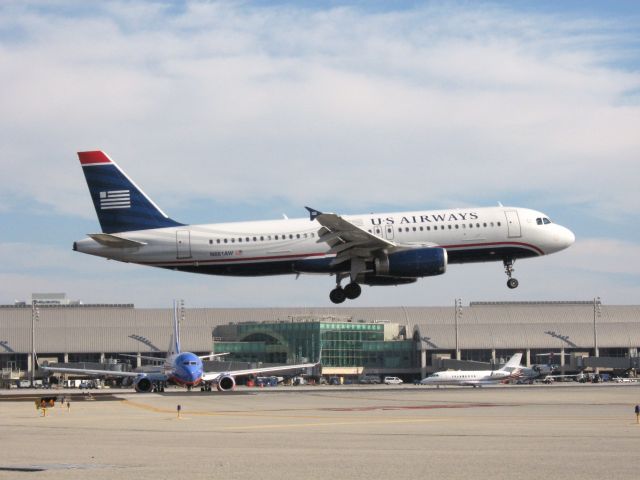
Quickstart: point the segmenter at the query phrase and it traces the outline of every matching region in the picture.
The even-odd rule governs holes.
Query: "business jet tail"
[[[515,353],[509,360],[500,370],[505,371],[510,373],[519,368],[520,366],[521,361],[522,357],[522,353]]]
[[[107,234],[130,231],[178,226],[182,225],[167,216],[126,174],[119,166],[102,151],[77,152],[103,233]]]

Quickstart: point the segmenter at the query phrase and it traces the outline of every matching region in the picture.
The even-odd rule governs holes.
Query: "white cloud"
[[[636,158],[640,143],[635,126],[640,123],[640,106],[624,103],[625,93],[639,86],[639,76],[607,65],[607,59],[616,57],[615,44],[606,52],[601,39],[619,37],[614,25],[519,13],[504,9],[441,5],[421,7],[405,12],[369,13],[352,7],[313,11],[292,6],[265,7],[228,3],[189,3],[184,13],[168,16],[163,5],[111,2],[99,13],[54,18],[29,8],[0,13],[6,22],[25,32],[20,41],[6,42],[2,50],[3,164],[12,174],[2,178],[4,192],[22,192],[59,211],[86,216],[91,213],[74,157],[76,149],[105,148],[141,183],[176,203],[193,197],[250,201],[279,196],[292,202],[327,201],[363,208],[374,203],[430,204],[440,198],[464,199],[517,196],[519,190],[545,195],[553,190],[559,201],[595,203],[602,214],[625,212],[639,199],[634,181],[640,172]]]

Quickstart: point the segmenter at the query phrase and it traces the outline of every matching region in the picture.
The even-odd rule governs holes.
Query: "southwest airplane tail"
[[[171,219],[121,170],[117,164],[101,151],[78,152],[80,161],[101,227],[103,232],[108,234],[129,231],[181,226],[181,224]]]

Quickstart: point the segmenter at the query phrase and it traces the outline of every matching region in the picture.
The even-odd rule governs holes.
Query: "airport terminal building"
[[[456,302],[447,307],[321,308],[186,308],[181,323],[182,349],[203,354],[229,352],[222,364],[211,364],[209,368],[225,370],[229,362],[266,363],[292,363],[320,360],[322,376],[356,377],[364,374],[400,376],[406,380],[421,378],[432,372],[449,368],[486,368],[486,364],[499,364],[516,352],[523,352],[523,364],[547,363],[551,352],[564,372],[604,368],[634,373],[640,367],[638,356],[640,344],[640,306],[601,304],[598,300],[556,302],[473,302],[466,307]],[[80,363],[105,364],[104,368],[120,369],[141,366],[139,357],[130,365],[119,354],[164,356],[169,346],[173,309],[135,308],[134,304],[100,305],[67,301],[64,295],[34,295],[33,301],[0,306],[0,364],[4,385],[29,375],[33,349],[41,362],[75,364]]]

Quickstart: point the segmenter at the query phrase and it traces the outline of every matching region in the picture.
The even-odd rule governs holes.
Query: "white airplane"
[[[39,366],[45,372],[72,374],[108,378],[132,378],[135,390],[139,393],[146,393],[154,391],[164,391],[165,384],[172,384],[186,387],[190,390],[196,386],[200,386],[202,390],[209,391],[214,387],[223,392],[229,391],[235,388],[235,377],[265,373],[304,369],[317,366],[320,362],[290,365],[263,367],[249,369],[214,372],[205,372],[203,366],[203,359],[226,355],[227,353],[205,355],[199,356],[193,353],[181,351],[178,306],[174,301],[174,312],[173,331],[171,337],[169,349],[162,365],[143,372],[128,372],[93,369],[84,369],[61,367]],[[140,356],[141,358],[158,362],[160,358]]]
[[[516,353],[511,358],[500,370],[466,371],[461,370],[437,372],[421,380],[420,384],[427,385],[451,385],[479,387],[483,385],[493,384],[512,379],[519,378],[521,369],[520,364],[523,353]]]
[[[361,292],[361,285],[394,285],[414,283],[418,278],[444,274],[448,264],[502,261],[508,278],[507,286],[514,289],[519,281],[512,277],[514,263],[517,259],[542,256],[563,250],[575,242],[575,236],[569,229],[553,223],[546,214],[530,209],[503,206],[342,216],[309,208],[310,219],[296,219],[192,225],[182,224],[170,218],[101,150],[78,153],[102,230],[74,243],[73,250],[120,261],[189,272],[233,276],[252,276],[311,273],[336,275],[336,286],[329,294],[334,304],[357,298]],[[347,277],[351,281],[343,288],[340,283]]]

